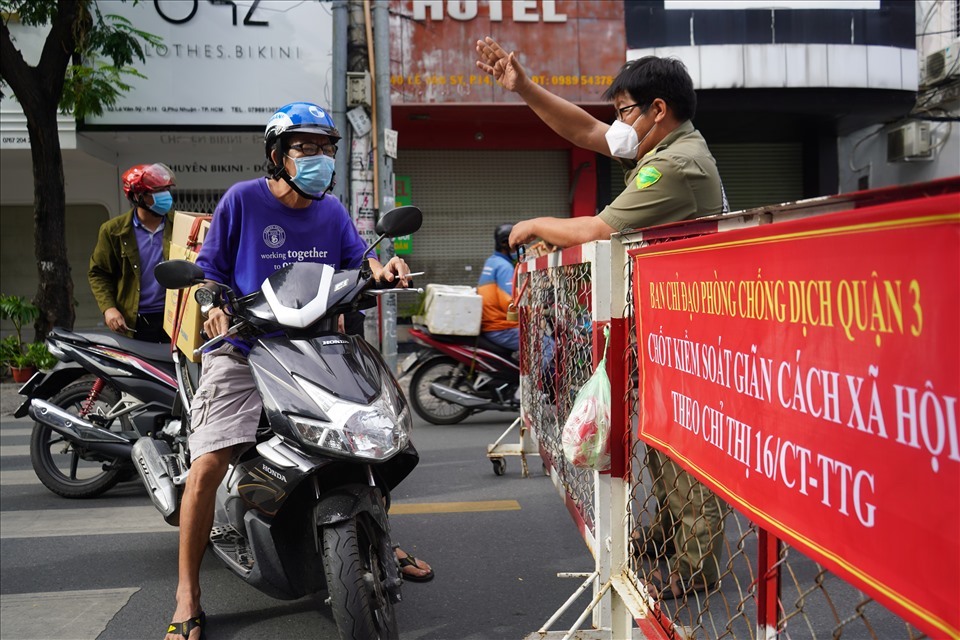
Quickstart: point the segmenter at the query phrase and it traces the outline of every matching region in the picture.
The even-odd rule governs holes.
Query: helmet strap
[[[298,195],[311,200],[320,201],[330,192],[335,184],[336,172],[332,175],[330,184],[326,190],[318,196],[312,195],[305,192],[296,185],[287,171],[283,160],[282,137],[278,137],[274,143],[271,151],[275,153],[282,160],[278,163],[274,161],[271,153],[268,153],[268,174],[271,179],[278,180],[283,179]]]
[[[283,155],[281,138],[277,137],[271,147],[267,152],[267,174],[273,179],[280,179],[285,172],[285,168],[282,161]],[[274,152],[282,160],[278,163],[273,161],[273,156]]]

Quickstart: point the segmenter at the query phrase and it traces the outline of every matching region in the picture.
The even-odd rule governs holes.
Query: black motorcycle
[[[169,346],[138,341],[107,331],[75,332],[55,327],[47,337],[48,350],[60,361],[50,372],[37,372],[19,391],[27,398],[15,413],[16,418],[27,416],[32,400],[44,400],[43,419],[33,427],[30,448],[32,465],[39,479],[52,492],[67,498],[89,498],[101,495],[121,481],[136,478],[131,452],[135,441],[144,437],[173,438],[179,427],[170,427],[171,413],[178,387],[176,367]]]
[[[366,262],[360,269],[337,271],[329,265],[296,262],[270,275],[258,292],[239,298],[227,287],[218,288],[232,321],[228,334],[240,336],[253,345],[248,360],[264,409],[255,447],[248,449],[229,469],[218,491],[210,542],[215,553],[229,569],[257,589],[278,599],[296,599],[325,589],[342,639],[398,638],[394,606],[401,598],[401,575],[391,540],[388,511],[391,490],[413,470],[419,458],[409,436],[412,421],[405,397],[378,353],[362,339],[337,332],[339,315],[375,306],[378,296],[411,289],[392,289],[396,283],[376,283]],[[133,459],[157,509],[170,521],[174,518],[188,470],[188,411],[171,424],[180,429],[177,438],[140,438],[134,446]],[[175,260],[161,263],[154,272],[165,288],[184,288],[204,282],[202,270],[191,262]],[[422,215],[415,207],[401,207],[385,214],[376,227],[380,238],[414,233],[421,225]],[[31,416],[47,425],[52,407],[36,399],[30,405]],[[179,402],[188,407],[193,379],[181,379]],[[211,289],[200,288],[198,302],[210,302]],[[82,430],[98,428],[75,417]]]
[[[482,336],[449,336],[430,333],[425,327],[417,325],[410,329],[409,334],[420,347],[405,359],[401,366],[401,378],[412,373],[409,389],[409,396],[415,412],[426,421],[439,425],[449,425],[459,423],[476,412],[490,410],[520,413],[519,393],[520,371],[519,363],[511,351],[492,342]]]

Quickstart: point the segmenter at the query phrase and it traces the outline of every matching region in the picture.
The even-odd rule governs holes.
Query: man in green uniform
[[[478,67],[493,76],[502,87],[519,95],[549,127],[575,145],[617,159],[627,169],[625,190],[596,217],[558,218],[547,217],[517,222],[510,237],[511,247],[539,238],[553,245],[563,247],[609,238],[612,233],[723,212],[726,207],[716,163],[702,137],[691,122],[696,110],[696,97],[691,80],[681,61],[650,56],[629,62],[623,66],[603,98],[613,101],[617,119],[612,126],[595,118],[583,109],[553,94],[527,77],[514,52],[507,53],[490,37],[477,42]]]
[[[716,163],[705,142],[691,122],[696,110],[696,96],[691,79],[681,61],[650,56],[625,63],[603,96],[614,103],[616,119],[612,125],[600,121],[585,111],[528,79],[514,52],[507,53],[491,37],[476,42],[477,66],[507,90],[517,93],[548,127],[577,146],[617,159],[626,169],[626,189],[597,216],[569,218],[542,217],[516,223],[508,240],[512,248],[539,238],[560,248],[611,237],[611,233],[720,213],[728,209]],[[654,478],[654,491],[662,511],[657,514],[655,529],[647,533],[654,541],[671,541],[670,580],[656,586],[661,598],[674,598],[715,585],[720,578],[724,507],[714,494],[663,454],[650,448],[647,463]]]

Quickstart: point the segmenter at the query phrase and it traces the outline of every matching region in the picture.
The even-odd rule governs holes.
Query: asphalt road
[[[594,564],[552,482],[541,473],[539,457],[530,456],[530,478],[521,478],[519,458],[508,457],[506,475],[497,477],[484,453],[510,423],[509,415],[486,413],[455,426],[439,427],[415,419],[414,441],[421,454],[421,464],[395,492],[391,520],[396,543],[432,564],[437,577],[429,583],[405,583],[397,613],[402,638],[431,640],[525,638],[540,628],[582,581],[557,578],[557,572],[589,572]],[[10,416],[18,401],[13,384],[0,384],[0,640],[107,640],[160,639],[172,611],[176,578],[177,530],[163,523],[139,482],[123,483],[99,498],[81,501],[63,499],[46,490],[35,477],[29,458],[30,421]],[[246,585],[208,552],[202,571],[203,602],[208,618],[208,640],[336,638],[336,629],[323,595],[292,601],[277,601]],[[799,637],[832,637],[842,617],[842,638],[918,638],[897,617],[829,574],[822,581],[832,602],[824,601],[813,586],[820,567],[791,553],[789,578],[784,581],[783,605],[791,610],[799,597],[807,614],[790,622],[790,630]],[[737,563],[737,579],[724,578],[724,601],[738,602],[740,585],[749,585],[753,579],[744,562]],[[747,557],[755,558],[752,535],[741,539],[732,519],[727,522],[728,553],[745,543]],[[568,630],[588,602],[585,594],[552,627],[553,631]],[[747,612],[746,620],[733,616],[741,626],[754,618]],[[854,611],[867,610],[863,620]]]
[[[581,581],[556,577],[558,572],[589,572],[593,562],[550,480],[541,474],[539,458],[531,457],[531,477],[521,478],[519,458],[508,458],[506,476],[495,476],[484,452],[509,424],[509,415],[486,413],[457,426],[437,427],[415,419],[414,441],[421,454],[421,464],[393,495],[399,512],[391,517],[395,538],[407,552],[423,558],[433,566],[437,577],[429,583],[405,583],[397,614],[403,639],[519,639],[537,630],[572,593]],[[4,640],[54,639],[99,640],[160,638],[172,612],[176,575],[177,532],[163,523],[139,483],[123,483],[99,498],[81,501],[63,499],[46,490],[33,474],[29,459],[30,420],[13,420],[13,385],[3,384],[0,417],[0,634]],[[203,600],[208,619],[208,638],[215,640],[259,638],[336,638],[335,625],[322,596],[291,601],[275,600],[246,585],[208,552],[202,571]],[[569,628],[587,602],[585,596],[553,628]]]

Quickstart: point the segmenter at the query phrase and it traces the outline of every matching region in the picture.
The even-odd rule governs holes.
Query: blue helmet
[[[328,136],[334,145],[342,138],[330,114],[323,108],[315,104],[307,102],[293,102],[278,109],[270,119],[267,124],[264,135],[265,150],[268,167],[268,171],[272,174],[278,171],[271,158],[271,152],[275,149],[279,150],[279,144],[283,135],[295,132],[313,133]]]

